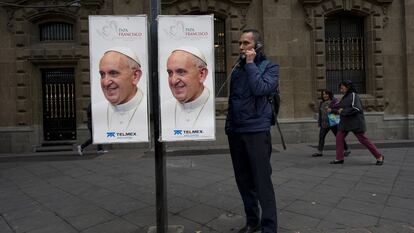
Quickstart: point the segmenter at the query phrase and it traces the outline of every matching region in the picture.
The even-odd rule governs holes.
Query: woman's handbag
[[[331,113],[328,113],[328,115],[329,125],[332,126],[338,125],[340,121],[340,115],[335,114]]]

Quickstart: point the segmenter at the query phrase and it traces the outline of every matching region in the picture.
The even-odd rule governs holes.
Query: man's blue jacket
[[[229,101],[228,108],[228,112],[225,129],[226,133],[233,132],[243,133],[248,132],[256,132],[269,131],[271,126],[272,110],[268,97],[278,89],[279,69],[279,65],[269,62],[261,72],[259,69],[260,64],[263,60],[252,63],[247,63],[235,69],[231,76]]]

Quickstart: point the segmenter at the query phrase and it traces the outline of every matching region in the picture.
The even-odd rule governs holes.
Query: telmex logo
[[[107,138],[114,137],[115,137],[115,133],[117,132],[107,132]]]
[[[181,130],[174,130],[174,135],[182,135],[183,133],[183,131]]]
[[[175,136],[176,135],[182,135],[186,137],[189,136],[200,136],[198,135],[203,134],[203,130],[179,130],[175,129],[173,131]]]

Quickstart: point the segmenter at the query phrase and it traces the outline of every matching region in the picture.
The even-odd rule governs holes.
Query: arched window
[[[328,17],[325,20],[325,40],[326,62],[326,88],[333,91],[333,93],[338,94],[339,92],[338,84],[344,80],[350,80],[354,83],[355,87],[359,93],[366,93],[366,82],[364,46],[364,22],[362,17],[349,14],[336,14]]]
[[[48,22],[39,25],[40,39],[40,41],[69,41],[73,40],[74,36],[73,35],[73,24],[66,23],[62,22]]]

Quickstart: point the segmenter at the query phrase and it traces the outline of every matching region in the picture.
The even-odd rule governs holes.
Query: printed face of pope
[[[167,69],[169,86],[172,93],[175,98],[181,103],[185,103],[193,101],[202,94],[204,87],[204,82],[206,78],[208,73],[208,69],[202,61],[190,53],[181,50],[177,50],[172,53],[169,57],[167,61]]]
[[[111,104],[116,105],[122,104],[127,102],[134,97],[137,91],[137,85],[141,77],[142,72],[138,64],[128,57],[120,53],[113,51],[109,51],[100,59],[99,69],[101,85],[102,90],[105,97]]]

